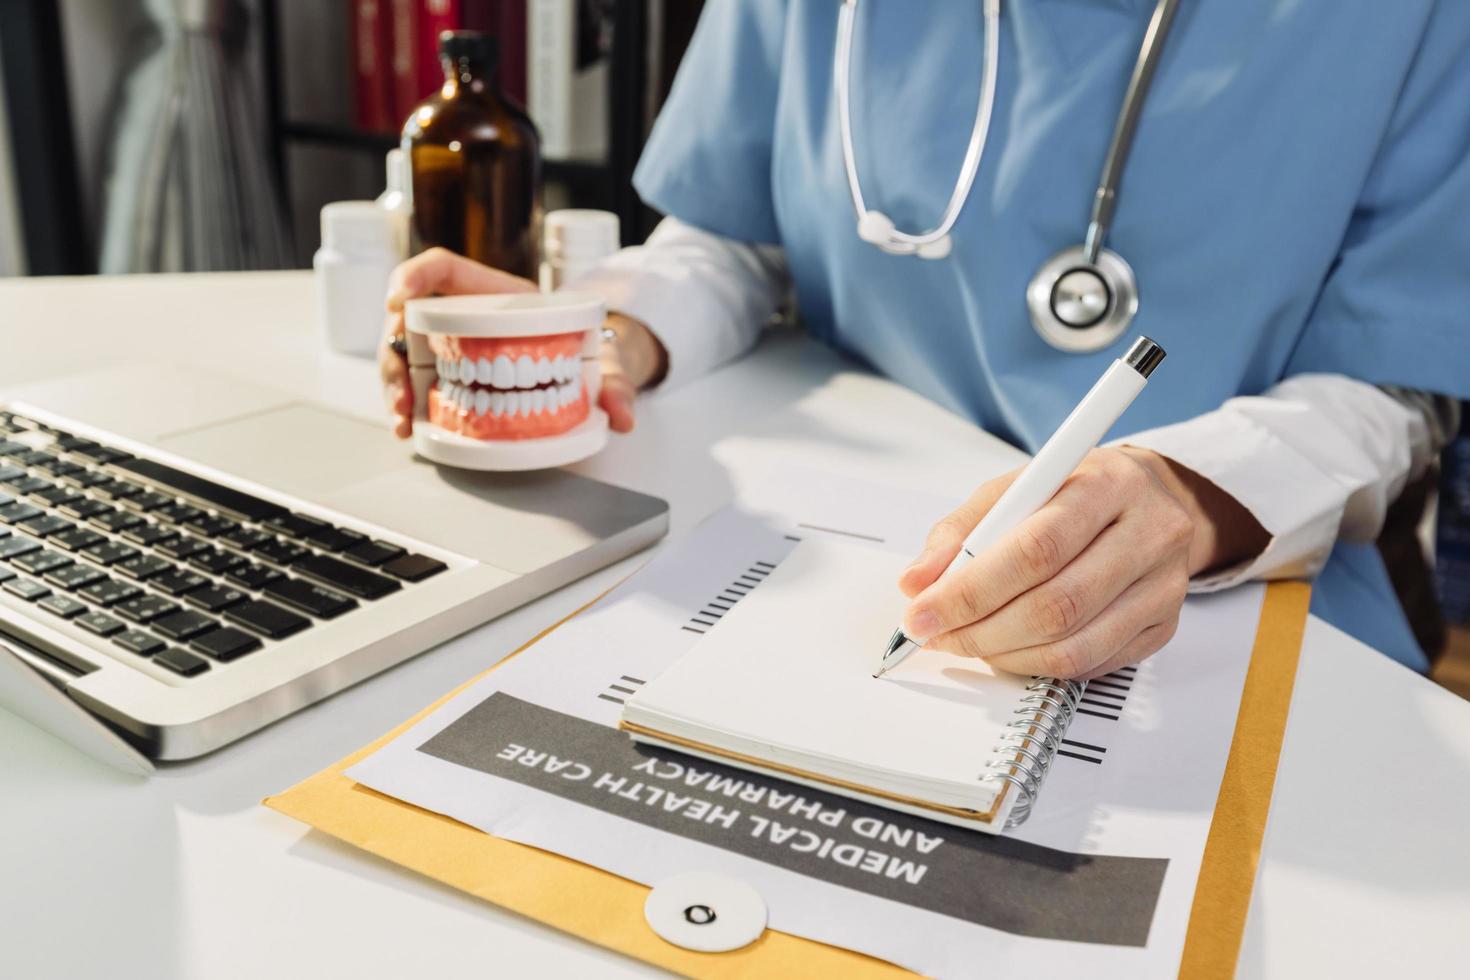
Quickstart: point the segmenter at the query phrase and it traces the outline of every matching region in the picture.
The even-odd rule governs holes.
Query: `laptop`
[[[158,761],[200,756],[655,542],[669,527],[665,501],[566,472],[490,473],[441,468],[417,458],[382,426],[279,391],[200,371],[129,366],[13,390],[0,401],[0,704],[114,765],[141,770]]]

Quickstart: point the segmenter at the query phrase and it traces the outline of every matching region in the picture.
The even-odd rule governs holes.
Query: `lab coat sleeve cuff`
[[[621,314],[642,323],[650,329],[664,347],[668,360],[668,370],[660,386],[667,390],[708,372],[718,363],[706,337],[700,336],[686,314],[680,315],[681,307],[687,311],[690,303],[698,304],[701,298],[688,296],[666,277],[642,270],[635,264],[612,260],[567,285],[572,288],[593,291],[603,296],[609,312]]]
[[[1252,579],[1310,578],[1323,566],[1336,539],[1343,512],[1343,490],[1308,459],[1268,429],[1240,413],[1220,409],[1183,422],[1134,434],[1113,443],[1152,450],[1210,480],[1246,508],[1272,537],[1261,554],[1234,566],[1197,576],[1190,581],[1190,592],[1212,592]]]

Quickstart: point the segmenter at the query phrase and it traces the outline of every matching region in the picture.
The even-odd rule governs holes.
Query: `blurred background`
[[[597,207],[620,215],[625,242],[641,241],[656,219],[632,192],[630,174],[703,5],[699,0],[0,0],[0,276],[309,267],[318,242],[318,211],[328,200],[373,199],[384,189],[384,160],[411,108],[443,80],[434,44],[440,31],[465,27],[495,34],[501,46],[500,81],[506,93],[528,108],[542,134],[546,208]]]

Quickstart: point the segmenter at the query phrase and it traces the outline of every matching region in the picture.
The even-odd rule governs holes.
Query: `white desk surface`
[[[167,767],[146,782],[116,774],[0,711],[0,977],[519,976],[650,976],[659,972],[399,869],[263,808],[259,802],[365,744],[627,574],[641,559],[629,559],[199,761]],[[1241,976],[1446,976],[1466,970],[1465,928],[1470,915],[1470,705],[1315,620],[1309,626],[1240,965]],[[581,469],[671,501],[674,537],[729,500],[733,487],[772,453],[800,449],[809,463],[904,483],[904,460],[931,459],[937,446],[965,445],[967,456],[925,474],[964,493],[979,459],[994,468],[1012,452],[908,392],[859,372],[801,337],[773,336],[751,357],[688,387],[644,400],[638,430]],[[251,377],[370,416],[380,411],[373,365],[324,352],[315,328],[311,279],[304,273],[0,281],[0,388],[123,361],[163,360]]]

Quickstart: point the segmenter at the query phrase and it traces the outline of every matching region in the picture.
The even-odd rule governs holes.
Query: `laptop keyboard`
[[[0,590],[32,604],[38,616],[56,617],[184,678],[198,676],[216,665],[255,655],[322,622],[346,615],[447,569],[445,563],[157,462],[64,432],[14,413],[0,412]]]

